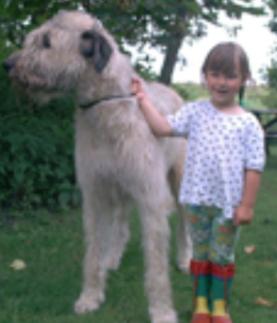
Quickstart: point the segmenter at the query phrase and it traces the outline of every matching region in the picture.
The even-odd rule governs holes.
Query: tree
[[[75,0],[53,0],[42,2],[38,0],[4,0],[5,5],[0,11],[1,18],[0,23],[0,31],[11,44],[20,44],[26,32],[51,16],[59,9],[74,9],[82,7],[99,17],[108,28],[116,37],[122,48],[126,50],[126,44],[135,45],[143,51],[146,45],[160,50],[165,57],[159,78],[163,83],[170,83],[175,64],[178,60],[179,51],[184,40],[193,41],[206,35],[207,23],[220,25],[219,19],[220,13],[224,13],[231,18],[240,18],[244,12],[255,15],[264,13],[262,7],[253,5],[249,0],[138,0],[85,0],[81,1]]]
[[[240,18],[243,13],[258,14],[262,14],[262,8],[251,6],[249,6],[249,1],[240,1],[240,5],[238,1],[227,1],[209,0],[197,1],[191,0],[189,1],[183,0],[177,1],[167,1],[164,5],[164,9],[162,17],[167,17],[166,21],[168,21],[165,25],[163,18],[161,22],[161,16],[155,16],[154,14],[152,19],[157,29],[161,30],[164,36],[161,38],[159,43],[165,53],[164,64],[163,64],[160,76],[160,80],[165,83],[170,83],[172,73],[177,60],[179,51],[184,40],[195,40],[206,35],[207,23],[210,23],[220,25],[219,20],[220,13],[225,13],[228,17],[235,18]]]
[[[277,91],[276,93],[277,87],[277,60],[276,56],[277,52],[277,44],[273,44],[272,51],[273,56],[268,67],[266,67],[263,71],[264,80],[265,80],[267,84],[269,89],[268,93],[264,96],[262,98],[263,103],[268,107],[276,107],[277,103]],[[275,0],[267,0],[266,2],[268,11],[269,19],[268,27],[273,33],[277,34],[277,1]]]
[[[86,1],[91,5],[87,8],[90,12],[90,9],[99,10],[99,13],[115,33],[119,31],[123,38],[128,43],[139,45],[141,50],[148,45],[159,49],[164,55],[164,59],[159,78],[163,82],[167,84],[170,82],[174,67],[178,59],[178,55],[182,44],[185,39],[190,41],[198,39],[206,34],[207,23],[211,23],[220,25],[219,20],[220,13],[224,13],[231,18],[240,18],[243,13],[256,14],[263,14],[263,7],[258,7],[251,4],[249,0],[234,1],[226,0],[169,0],[165,1],[161,0],[127,0],[123,1],[107,0],[103,2],[98,0],[99,7],[95,6],[95,1]],[[119,9],[115,11],[115,2]],[[111,20],[110,12],[114,13]],[[121,26],[118,26],[118,18],[119,20]],[[117,18],[113,19],[115,13]]]

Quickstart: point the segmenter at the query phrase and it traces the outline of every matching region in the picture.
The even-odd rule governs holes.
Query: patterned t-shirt
[[[167,116],[167,118],[171,126],[173,135],[178,136],[184,136],[188,138],[188,143],[184,171],[179,194],[179,201],[183,204],[191,204],[213,206],[223,209],[224,216],[227,218],[232,218],[234,210],[239,204],[242,197],[244,181],[244,173],[246,169],[262,171],[265,163],[264,142],[264,133],[258,121],[255,116],[248,112],[237,114],[227,114],[215,108],[210,101],[197,101],[183,106],[177,113]]]

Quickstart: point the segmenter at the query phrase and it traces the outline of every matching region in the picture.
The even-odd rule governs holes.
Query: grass
[[[265,86],[259,85],[252,85],[246,87],[244,98],[245,103],[247,108],[254,109],[266,108],[270,108],[275,107],[273,98],[269,88]],[[173,86],[186,101],[192,101],[200,99],[205,99],[209,98],[208,92],[204,84],[200,84],[190,82],[186,83],[177,83],[173,85]]]
[[[73,302],[78,296],[80,290],[82,253],[83,247],[81,217],[80,210],[66,213],[50,214],[42,210],[36,215],[11,218],[2,216],[0,232],[0,323],[140,323],[149,323],[147,308],[147,300],[144,294],[143,283],[143,259],[140,238],[139,220],[135,212],[131,219],[132,238],[129,243],[121,265],[120,269],[109,276],[107,290],[107,300],[97,312],[79,317],[74,315],[72,310]],[[276,215],[277,203],[276,195],[277,189],[277,147],[272,147],[272,154],[269,158],[257,204],[255,220],[251,226],[243,227],[237,251],[237,273],[232,296],[231,311],[235,323],[271,323],[277,321],[277,219]],[[191,305],[192,285],[189,276],[184,275],[178,271],[175,265],[175,245],[174,240],[176,225],[176,218],[172,217],[170,221],[172,228],[172,248],[170,256],[171,270],[171,279],[175,306],[181,322],[188,322],[191,314]],[[27,265],[26,270],[16,271],[9,266],[14,259],[23,259]],[[271,307],[254,304],[259,296],[273,303]],[[251,254],[245,254],[244,247],[248,245],[256,245],[256,251]]]

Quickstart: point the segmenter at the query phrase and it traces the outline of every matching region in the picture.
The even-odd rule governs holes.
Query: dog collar
[[[79,107],[84,110],[86,110],[95,106],[105,101],[110,101],[116,99],[125,99],[134,97],[134,94],[131,93],[131,94],[123,96],[124,95],[116,95],[99,99],[98,100],[94,100],[87,103],[81,104],[79,104]]]

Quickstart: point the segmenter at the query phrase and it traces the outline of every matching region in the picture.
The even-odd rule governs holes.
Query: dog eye
[[[90,39],[91,37],[91,32],[90,31],[86,31],[82,33],[81,38],[84,40]]]
[[[51,44],[49,34],[47,34],[47,33],[43,35],[42,42],[43,48],[47,49],[51,48]]]

